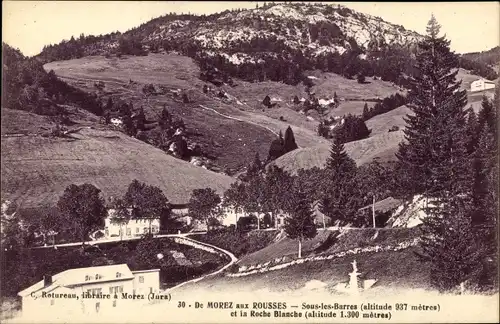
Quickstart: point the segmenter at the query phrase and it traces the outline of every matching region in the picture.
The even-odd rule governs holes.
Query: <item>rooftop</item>
[[[70,269],[52,276],[52,283],[46,286],[45,287],[44,279],[35,284],[18,293],[19,296],[24,297],[34,292],[51,291],[59,287],[69,287],[81,285],[112,281],[133,279],[135,277],[126,264],[120,264],[116,265],[111,265],[91,267]]]

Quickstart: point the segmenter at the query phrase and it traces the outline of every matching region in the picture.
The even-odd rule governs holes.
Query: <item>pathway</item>
[[[186,281],[180,284],[170,288],[166,289],[165,292],[170,292],[175,289],[179,288],[187,284],[191,283],[195,283],[208,277],[210,277],[218,274],[221,273],[238,261],[238,258],[232,253],[228,251],[211,244],[206,243],[202,242],[189,238],[186,236],[182,237],[185,239],[204,246],[209,247],[225,254],[230,257],[231,261],[223,267],[220,269],[213,272],[191,280]]]

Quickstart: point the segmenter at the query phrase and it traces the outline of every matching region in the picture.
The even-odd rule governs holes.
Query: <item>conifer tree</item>
[[[112,97],[108,97],[108,98],[105,108],[106,111],[111,111],[113,107],[113,102]]]
[[[284,141],[283,136],[281,130],[280,130],[278,138],[272,141],[269,150],[267,160],[268,162],[276,159],[286,153],[284,149]]]
[[[492,102],[485,96],[483,96],[481,106],[481,110],[479,111],[478,118],[478,122],[480,129],[485,124],[489,125],[488,126],[488,131],[492,133],[494,133],[495,132],[497,120],[496,119],[496,113]]]
[[[299,190],[295,192],[293,206],[290,211],[289,216],[285,218],[285,225],[284,230],[288,237],[292,239],[296,239],[298,242],[298,258],[302,258],[302,242],[305,240],[310,239],[316,236],[317,232],[310,204],[304,192]]]
[[[262,102],[266,107],[270,107],[271,105],[271,100],[269,96],[267,94],[265,98],[264,98]]]
[[[367,103],[365,103],[364,106],[363,110],[362,117],[364,121],[368,120],[370,118],[369,113],[369,109]]]
[[[322,184],[322,197],[320,203],[320,211],[333,220],[331,221],[339,221],[343,224],[348,223],[359,224],[356,218],[357,211],[361,206],[361,202],[357,192],[357,188],[355,183],[356,171],[357,167],[353,159],[349,157],[345,151],[344,146],[336,136],[331,146],[330,156],[327,161],[325,172],[325,178]]]
[[[284,152],[287,153],[294,150],[298,148],[297,144],[296,144],[293,132],[290,126],[289,125],[285,132],[284,143]]]
[[[141,106],[138,113],[137,113],[135,117],[135,121],[136,129],[139,130],[144,130],[145,128],[146,119],[144,110],[142,106]]]
[[[250,178],[258,174],[262,167],[262,162],[260,161],[260,157],[258,152],[257,152],[254,158],[254,159],[249,165],[246,172],[246,178]]]
[[[160,118],[158,122],[160,127],[163,129],[168,129],[172,124],[173,119],[172,116],[167,109],[166,106],[164,106],[160,116]]]
[[[450,51],[450,42],[443,37],[438,37],[440,27],[433,15],[427,26],[427,37],[419,43],[416,68],[418,72],[410,81],[410,93],[409,98],[414,116],[406,116],[405,143],[401,143],[397,156],[408,174],[408,195],[421,194],[427,199],[426,211],[428,216],[423,219],[421,244],[422,250],[422,260],[430,262],[431,270],[431,280],[434,286],[441,290],[447,290],[474,276],[479,270],[479,261],[482,257],[481,245],[471,226],[471,161],[467,151],[467,124],[465,106],[467,101],[466,92],[460,89],[460,82],[455,81],[458,70],[458,59],[456,54]]]
[[[478,139],[478,131],[479,129],[477,117],[474,111],[471,106],[471,108],[469,108],[469,112],[467,120],[467,130],[468,142],[467,149],[469,154],[472,154],[476,148]]]
[[[410,177],[411,181],[408,194],[425,193],[432,195],[449,190],[452,183],[463,184],[468,180],[464,178],[468,173],[465,159],[466,133],[465,125],[466,121],[464,107],[466,103],[466,92],[460,90],[460,82],[454,81],[458,70],[458,62],[457,55],[449,50],[449,41],[442,37],[437,37],[440,27],[433,15],[427,26],[428,35],[425,40],[419,43],[419,51],[416,67],[419,73],[411,80],[409,98],[414,115],[407,115],[405,119],[406,123],[405,135],[406,143],[401,143],[397,155],[398,159],[403,163]]]

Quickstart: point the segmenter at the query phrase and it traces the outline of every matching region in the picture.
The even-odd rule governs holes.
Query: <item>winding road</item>
[[[235,255],[228,251],[213,245],[195,240],[187,237],[187,236],[182,237],[185,239],[204,246],[212,248],[220,252],[225,254],[230,257],[231,261],[223,267],[213,272],[191,280],[186,281],[180,284],[170,288],[166,289],[165,292],[170,292],[175,289],[179,288],[187,284],[191,283],[195,283],[204,279],[218,274],[221,273],[234,264],[238,261],[238,259]]]

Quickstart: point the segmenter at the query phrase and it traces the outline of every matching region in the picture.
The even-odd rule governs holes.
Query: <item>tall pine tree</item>
[[[466,132],[464,128],[466,119],[464,108],[467,100],[465,91],[460,91],[460,83],[455,80],[458,69],[458,56],[449,50],[449,41],[442,37],[438,37],[440,27],[433,15],[427,26],[428,36],[419,45],[416,68],[418,72],[410,83],[410,107],[414,114],[406,116],[405,142],[401,143],[397,156],[404,165],[411,178],[411,183],[408,194],[426,193],[430,195],[450,189],[450,182],[457,182],[460,169],[452,168],[450,164],[452,161],[455,167],[459,166],[464,156],[465,142],[463,137]],[[458,155],[453,159],[450,154]],[[462,165],[462,171],[466,166]],[[467,171],[461,174],[466,175]]]
[[[481,250],[472,231],[470,214],[471,204],[471,160],[467,152],[467,124],[465,106],[467,102],[465,91],[460,90],[460,82],[455,80],[458,70],[458,59],[456,54],[450,51],[448,39],[438,36],[440,26],[433,15],[427,26],[427,37],[419,43],[416,67],[417,72],[410,82],[410,107],[415,115],[406,117],[405,142],[401,144],[397,156],[408,174],[408,195],[422,194],[427,202],[425,210],[428,216],[423,219],[422,229],[423,233],[421,243],[423,260],[430,262],[432,283],[438,289],[447,290],[474,276],[478,269],[477,265],[481,257]]]
[[[287,153],[298,148],[297,144],[296,144],[293,132],[290,126],[289,125],[285,132],[284,143],[284,149],[285,153]]]

